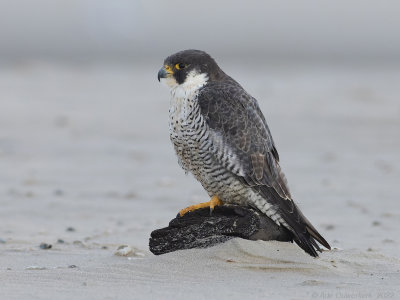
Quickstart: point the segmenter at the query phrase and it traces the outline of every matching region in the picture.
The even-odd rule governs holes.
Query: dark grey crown
[[[203,51],[190,49],[191,50],[184,50],[171,55],[165,59],[164,64],[173,67],[173,75],[176,80],[178,84],[182,84],[185,80],[187,76],[192,70],[196,70],[200,73],[206,73],[210,81],[220,80],[226,76],[225,74],[219,67],[215,61],[210,55]],[[186,66],[181,69],[177,69],[174,67],[178,64],[182,64]]]

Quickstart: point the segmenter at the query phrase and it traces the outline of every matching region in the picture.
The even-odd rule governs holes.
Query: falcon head
[[[225,74],[218,66],[214,59],[210,55],[203,51],[197,50],[184,50],[169,56],[164,61],[164,65],[158,73],[158,80],[169,87],[172,91],[178,88],[187,89],[199,88],[204,85],[209,81],[220,80]]]

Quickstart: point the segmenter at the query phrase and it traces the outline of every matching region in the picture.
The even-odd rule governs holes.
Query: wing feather
[[[311,224],[303,215],[291,197],[285,176],[279,164],[279,156],[265,119],[256,100],[252,97],[234,80],[229,78],[227,81],[210,83],[200,91],[198,98],[201,112],[207,123],[211,132],[210,136],[212,140],[212,150],[219,163],[235,175],[243,182],[254,189],[277,208],[281,218],[285,221],[293,235],[297,244],[312,256],[317,256],[316,250],[321,251],[315,240],[330,249],[329,245]]]

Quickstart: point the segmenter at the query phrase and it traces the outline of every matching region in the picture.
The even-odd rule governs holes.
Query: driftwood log
[[[150,250],[153,254],[158,255],[178,250],[196,248],[206,248],[226,241],[235,237],[238,237],[250,240],[263,240],[292,241],[292,237],[289,231],[283,227],[279,226],[270,219],[255,209],[233,205],[224,205],[222,206],[216,206],[211,215],[209,208],[205,208],[190,212],[181,217],[179,215],[170,222],[168,227],[155,230],[151,233],[149,244]]]

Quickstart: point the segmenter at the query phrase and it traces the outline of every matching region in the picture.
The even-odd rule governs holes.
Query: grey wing
[[[230,171],[239,176],[250,186],[266,186],[271,187],[278,193],[281,198],[290,200],[291,196],[288,188],[286,179],[279,165],[279,157],[275,145],[264,117],[255,99],[249,95],[240,87],[230,86],[224,87],[216,87],[203,90],[199,96],[199,100],[201,111],[207,122],[211,131],[211,136],[213,143],[214,154],[222,165]]]
[[[311,224],[303,215],[291,198],[286,179],[279,165],[279,157],[270,132],[263,115],[255,99],[248,94],[237,84],[232,84],[217,84],[203,89],[199,95],[199,101],[201,112],[209,127],[212,141],[212,150],[217,161],[224,167],[238,177],[241,181],[261,194],[268,202],[276,207],[279,215],[285,221],[288,228],[293,233],[296,243],[307,252],[313,256],[317,256],[315,249],[320,250],[313,238],[329,249],[329,245]]]

